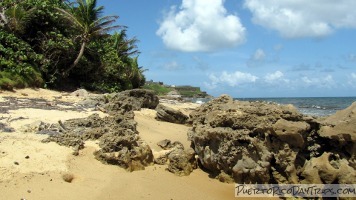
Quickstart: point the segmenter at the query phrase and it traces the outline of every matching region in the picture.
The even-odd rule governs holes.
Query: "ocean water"
[[[300,112],[307,115],[318,116],[326,116],[334,114],[337,110],[342,110],[348,107],[354,102],[356,101],[356,97],[309,97],[305,98],[300,97],[296,98],[235,98],[236,100],[255,101],[261,101],[274,102],[280,104],[291,104],[295,106]]]
[[[234,98],[235,100],[248,101],[259,101],[274,102],[278,104],[291,104],[295,106],[300,112],[307,115],[318,116],[326,116],[334,114],[337,110],[342,110],[348,107],[354,102],[356,101],[356,97],[307,97],[305,98],[301,97],[296,98]],[[204,103],[209,101],[212,99],[198,98],[194,98],[189,101],[200,103]]]

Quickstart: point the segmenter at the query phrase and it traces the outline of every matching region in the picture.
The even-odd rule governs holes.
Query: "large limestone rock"
[[[133,171],[145,169],[146,166],[153,164],[153,157],[151,149],[144,141],[131,139],[133,140],[124,140],[129,138],[120,138],[113,136],[110,140],[110,136],[106,136],[105,139],[101,140],[100,145],[103,148],[100,150],[95,152],[94,154],[97,159],[105,163],[110,164],[117,165],[131,172]],[[109,145],[105,142],[108,141]]]
[[[192,128],[188,134],[189,138],[202,166],[220,179],[229,180],[226,176],[230,176],[237,183],[300,183],[304,180],[311,182],[320,183],[316,180],[347,183],[353,183],[351,179],[342,178],[355,171],[355,143],[353,137],[355,126],[354,105],[338,115],[338,123],[331,117],[321,123],[317,119],[301,115],[292,105],[279,105],[271,103],[259,102],[234,101],[231,97],[224,95],[203,105],[190,114]],[[326,162],[325,155],[335,155],[338,159],[325,167],[315,163]],[[331,170],[330,166],[339,166],[340,168],[330,172],[332,174],[337,173],[336,178],[321,175],[324,168]],[[331,132],[332,128],[338,129],[333,133]]]
[[[347,154],[351,155],[349,161],[351,166],[356,170],[356,101],[350,106],[344,110],[339,111],[335,114],[321,121],[321,127],[318,132],[321,138],[330,141],[330,148],[337,149],[339,150],[339,154]]]
[[[195,153],[193,149],[184,150],[182,149],[175,149],[169,153],[168,156],[168,160],[169,162],[167,170],[179,176],[186,176],[190,174],[193,170],[197,168],[197,163],[195,157]]]
[[[159,105],[156,107],[157,114],[156,115],[156,119],[163,121],[180,124],[184,124],[187,122],[188,118],[189,117],[179,111],[168,107],[161,104],[157,104]]]
[[[349,162],[345,159],[340,159],[339,155],[331,153],[325,153],[321,156],[316,158],[312,158],[305,163],[301,176],[305,178],[301,183],[308,184],[321,184],[325,183],[328,184],[332,184],[336,182],[340,184],[350,184],[356,182],[356,172],[354,168],[350,167]]]
[[[138,125],[134,120],[134,114],[133,110],[143,107],[154,107],[158,101],[158,97],[150,96],[152,94],[148,91],[144,91],[138,90],[130,93],[130,91],[124,92],[125,96],[118,96],[110,101],[108,108],[110,108],[109,116],[102,118],[97,114],[92,115],[87,118],[79,119],[74,119],[63,122],[59,122],[55,127],[60,127],[57,135],[51,130],[41,130],[40,133],[51,131],[51,135],[43,142],[56,142],[61,145],[74,147],[77,155],[79,150],[84,148],[84,140],[100,140],[99,145],[101,149],[94,153],[96,158],[104,163],[117,165],[124,168],[129,171],[139,170],[143,169],[147,166],[153,164],[153,155],[150,147],[145,142],[140,139],[136,126]],[[136,104],[130,104],[130,102],[135,102],[135,98],[137,100]],[[120,98],[124,102],[119,102]],[[154,102],[157,97],[157,101],[155,104]]]
[[[158,105],[159,101],[158,97],[154,93],[154,92],[150,90],[140,89],[135,89],[131,90],[127,90],[122,92],[117,93],[105,94],[94,94],[84,95],[84,99],[77,104],[87,108],[96,108],[99,110],[104,111],[111,114],[119,113],[123,113],[129,111],[134,111],[139,110],[143,108],[155,109]],[[81,90],[79,90],[75,92],[72,94],[82,96]]]
[[[298,122],[288,121],[282,118],[281,118],[273,125],[274,135],[275,135],[284,142],[285,142],[292,145],[296,147],[303,147],[304,143],[304,140],[302,134],[308,132],[309,128],[310,130],[310,126],[308,123],[304,122]]]
[[[132,111],[141,110],[139,109],[144,108],[155,109],[159,103],[159,99],[158,98],[154,93],[154,92],[150,90],[140,89],[132,89],[134,90],[129,90],[118,93],[109,98],[108,103],[104,105],[104,108],[109,112],[115,112],[122,111],[120,112]]]

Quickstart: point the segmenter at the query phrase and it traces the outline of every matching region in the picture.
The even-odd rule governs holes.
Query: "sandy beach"
[[[62,109],[50,109],[24,108],[13,110],[9,109],[7,113],[0,113],[1,122],[13,128],[14,132],[0,132],[0,184],[1,198],[10,200],[29,199],[74,199],[78,200],[85,199],[176,199],[234,199],[234,184],[221,183],[200,169],[196,169],[188,176],[179,177],[167,171],[165,165],[152,165],[141,171],[129,172],[117,166],[103,164],[94,158],[93,152],[98,148],[98,141],[86,141],[84,149],[79,151],[79,156],[72,155],[73,149],[59,145],[53,142],[44,143],[40,141],[49,136],[35,134],[28,125],[42,121],[50,123],[76,118],[83,118],[97,112],[100,116],[106,116],[103,112],[91,110],[82,110],[78,111]],[[189,147],[190,143],[187,139],[188,126],[159,121],[155,119],[155,110],[143,109],[135,112],[135,120],[138,124],[137,129],[141,138],[149,144],[154,154],[162,150],[156,144],[159,140],[168,139],[175,141],[180,141],[185,147]],[[66,93],[40,89],[23,89],[15,92],[1,91],[0,96],[0,102],[6,102],[8,97],[20,99],[24,98],[29,99],[34,98],[43,99],[50,102],[56,99],[75,105],[81,97],[71,96]],[[188,114],[192,109],[200,105],[192,104],[179,104],[170,106]],[[69,176],[74,179],[69,183],[65,181],[63,176]]]

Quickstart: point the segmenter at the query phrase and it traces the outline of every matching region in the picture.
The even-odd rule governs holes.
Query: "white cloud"
[[[181,66],[175,61],[171,61],[171,62],[164,64],[163,68],[167,70],[171,70],[170,71],[181,69]]]
[[[258,79],[258,77],[253,75],[249,73],[239,72],[241,71],[236,71],[231,73],[224,71],[219,75],[213,73],[209,75],[210,83],[205,83],[206,87],[213,89],[217,87],[217,85],[221,84],[226,85],[233,87],[245,84],[252,83],[256,82]]]
[[[356,80],[356,73],[351,73],[351,77]]]
[[[223,4],[225,0],[182,0],[182,4],[178,10],[176,6],[171,7],[170,11],[165,18],[160,24],[160,29],[155,33],[162,38],[165,45],[169,48],[177,50],[190,52],[201,51],[213,51],[217,49],[232,47],[240,44],[245,41],[245,29],[237,16],[228,14]]]
[[[247,61],[247,66],[250,67],[256,67],[260,66],[264,64],[266,58],[266,54],[263,49],[260,49],[260,48],[256,50]]]
[[[259,61],[264,60],[266,56],[265,52],[261,49],[257,49],[253,56],[253,60]]]
[[[328,76],[317,78],[313,78],[305,77],[307,76],[302,77],[300,81],[298,81],[296,82],[303,85],[301,86],[308,87],[325,88],[334,88],[336,85],[336,83],[331,75],[326,75]]]
[[[348,82],[350,86],[356,88],[356,73],[351,73],[348,79]]]
[[[269,83],[270,84],[281,83],[279,82],[289,83],[289,80],[284,78],[284,74],[280,71],[275,71],[277,72],[271,73],[266,74],[264,78],[265,82]]]
[[[277,31],[284,37],[290,38],[307,37],[322,37],[330,34],[338,28],[356,28],[356,11],[355,13],[356,4],[356,0],[297,0],[281,1],[271,0],[245,0],[244,6],[250,10],[253,16],[252,18],[253,22],[260,25]]]

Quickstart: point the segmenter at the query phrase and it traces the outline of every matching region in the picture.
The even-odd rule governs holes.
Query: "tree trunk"
[[[81,58],[83,55],[85,49],[86,43],[84,40],[83,43],[82,43],[80,51],[76,59],[72,65],[66,70],[63,73],[64,76],[68,75],[69,71],[73,69],[79,62]]]

